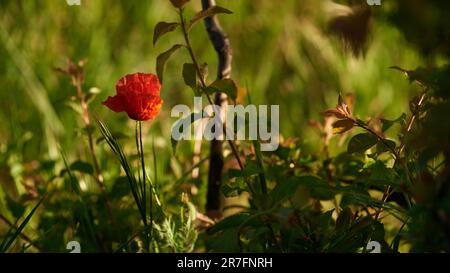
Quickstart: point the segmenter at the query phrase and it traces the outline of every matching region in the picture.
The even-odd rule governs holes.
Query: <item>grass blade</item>
[[[46,195],[44,195],[33,208],[28,214],[24,220],[16,230],[11,236],[7,236],[2,244],[2,246],[0,250],[0,253],[5,253],[14,242],[16,239],[18,237],[29,222],[37,209],[41,204],[46,197]]]
[[[143,201],[141,199],[142,194],[138,183],[133,172],[129,163],[121,147],[117,141],[113,136],[108,128],[99,118],[95,117],[96,121],[101,132],[106,141],[110,147],[116,155],[119,160],[122,167],[127,177],[132,194],[134,198],[142,219],[144,224],[146,220],[146,215],[144,211]]]

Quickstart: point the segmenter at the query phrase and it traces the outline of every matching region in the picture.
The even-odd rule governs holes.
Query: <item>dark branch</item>
[[[208,186],[206,210],[210,217],[219,216],[221,215],[220,211],[222,206],[221,201],[221,196],[220,192],[223,166],[224,164],[222,150],[223,141],[213,139],[211,143],[210,152],[210,162],[208,180]],[[210,39],[218,56],[218,66],[217,79],[223,79],[230,78],[231,74],[232,51],[231,49],[230,42],[219,23],[217,16],[214,16],[205,18],[204,23]],[[227,104],[227,98],[226,94],[220,93],[216,93],[214,100],[215,104],[220,106],[221,110],[223,111]],[[215,0],[202,0],[202,9],[205,10],[215,5]]]
[[[218,55],[219,62],[218,65],[218,73],[217,78],[220,79],[230,78],[231,74],[232,51],[230,43],[228,37],[223,30],[218,20],[217,16],[213,16],[205,18],[204,22],[210,39]],[[202,0],[202,7],[204,11],[210,7],[215,6],[215,0]]]

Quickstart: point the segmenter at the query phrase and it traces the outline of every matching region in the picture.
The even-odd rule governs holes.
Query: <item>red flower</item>
[[[163,101],[160,96],[160,91],[161,85],[157,76],[153,74],[136,73],[124,76],[116,84],[116,94],[114,97],[110,97],[102,104],[116,112],[120,112],[125,111],[132,120],[143,121],[151,119],[158,115],[163,103]]]

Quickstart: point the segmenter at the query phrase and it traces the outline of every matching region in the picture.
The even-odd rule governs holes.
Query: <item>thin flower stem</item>
[[[267,186],[266,176],[264,166],[262,159],[262,155],[260,150],[260,146],[258,141],[254,140],[253,142],[253,146],[255,150],[256,159],[261,172],[259,175],[260,184],[262,193],[266,195],[268,193]]]
[[[95,173],[94,177],[99,187],[104,199],[105,205],[107,209],[108,215],[110,219],[112,227],[114,234],[116,231],[116,222],[112,210],[112,206],[105,186],[104,181],[98,161],[95,150],[93,136],[91,128],[91,123],[88,105],[86,101],[84,93],[82,89],[82,76],[78,75],[72,75],[72,80],[75,87],[82,111],[82,118],[86,128],[86,132],[88,137],[88,145],[89,151],[91,155]]]
[[[146,216],[147,214],[147,198],[146,179],[146,175],[145,164],[143,147],[142,138],[142,126],[140,121],[138,121],[139,131],[139,144],[141,164],[142,176],[142,182],[143,196],[144,212]]]
[[[402,166],[406,174],[407,180],[410,186],[412,184],[409,169],[406,164],[401,157],[400,153],[398,152],[387,143],[386,139],[373,130],[363,122],[356,120],[355,123],[357,126],[367,131],[373,135],[376,136],[379,141],[393,154],[395,161],[399,162]],[[390,195],[391,188],[390,184],[385,190],[383,193],[382,201],[383,205],[387,200]],[[377,212],[375,215],[375,220],[378,220],[379,216],[384,208],[381,207]]]
[[[138,148],[140,152],[139,157],[140,157],[142,173],[142,181],[141,185],[142,191],[142,198],[144,214],[144,220],[143,218],[145,229],[146,229],[145,234],[145,240],[146,238],[145,247],[147,252],[150,252],[150,245],[151,239],[150,237],[152,225],[152,216],[150,216],[150,232],[148,229],[149,226],[147,218],[147,200],[146,177],[146,173],[145,166],[144,153],[142,137],[142,123],[141,121],[137,121],[137,125],[139,134],[139,143]],[[152,214],[151,211],[151,204],[150,207],[150,215]],[[150,193],[150,199],[151,197],[151,191]]]
[[[384,138],[376,132],[369,127],[364,123],[360,121],[356,121],[356,125],[361,128],[367,131],[376,137],[394,156],[395,161],[400,159],[399,153],[398,155],[397,151],[388,144],[385,138]]]
[[[407,124],[406,130],[405,131],[405,135],[410,132],[415,121],[417,117],[417,113],[423,105],[424,101],[425,101],[426,95],[428,90],[425,88],[422,93],[416,106],[417,107],[417,111],[413,113],[412,114]],[[400,155],[403,151],[405,147],[405,143],[403,140],[402,142],[399,149],[399,153]]]
[[[207,86],[204,79],[199,66],[191,45],[183,14],[183,9],[180,8],[179,11],[180,21],[184,39],[186,44],[186,46],[195,68],[198,76],[200,78],[200,82],[203,88],[206,88]],[[232,140],[227,140],[231,148],[232,152],[236,159],[241,170],[245,169],[244,168],[244,164],[240,158],[237,148],[235,144]],[[210,104],[212,105],[214,104],[211,98],[208,94],[205,94]]]
[[[156,193],[155,186],[157,186],[158,181],[157,162],[156,157],[155,146],[154,137],[152,140],[152,152],[153,160],[154,166],[153,164],[154,174],[154,179],[155,187],[153,184],[150,178],[148,179],[149,181],[150,197],[149,201],[150,209],[149,207],[150,213],[150,237],[152,240],[153,236],[153,196],[155,196],[155,200],[158,205],[158,202],[161,207],[161,204]]]
[[[125,172],[137,207],[142,221],[144,226],[144,231],[148,231],[147,218],[144,212],[143,202],[142,197],[143,197],[142,184],[142,179],[140,183],[136,180],[136,176],[127,160],[125,155],[120,145],[114,138],[108,128],[97,118],[97,122],[102,133],[106,141],[113,151],[117,156],[120,161],[122,167]],[[136,124],[136,145],[139,156],[140,157],[142,153],[139,151],[144,150],[140,146],[139,135],[138,128],[139,130],[138,124]],[[141,174],[140,169],[138,171],[138,177]],[[146,238],[145,233],[143,233],[144,241]],[[149,243],[145,245],[147,245],[146,249],[148,250]]]
[[[140,159],[141,154],[139,138],[139,122],[136,122],[135,129],[135,141],[137,154]],[[138,169],[138,184],[141,196],[143,194],[142,181],[140,174],[141,172],[141,167],[140,162],[141,164],[140,160],[137,165]],[[142,199],[142,196],[141,197]]]

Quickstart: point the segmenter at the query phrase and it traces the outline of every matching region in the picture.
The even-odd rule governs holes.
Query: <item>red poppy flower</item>
[[[157,76],[153,74],[139,73],[125,75],[116,84],[116,94],[114,97],[110,97],[102,104],[116,112],[120,112],[125,111],[132,120],[143,121],[152,119],[157,116],[162,106],[163,102],[160,96],[160,91],[161,85]]]

